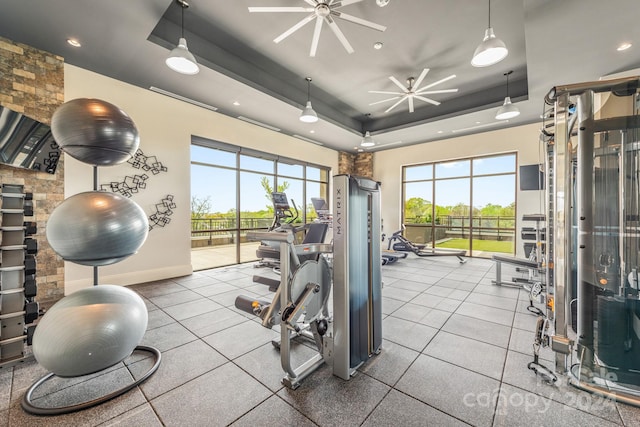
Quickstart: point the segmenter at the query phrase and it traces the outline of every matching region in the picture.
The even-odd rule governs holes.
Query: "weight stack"
[[[35,326],[31,324],[38,318],[39,307],[35,299],[37,291],[36,278],[36,262],[35,257],[38,248],[37,241],[33,236],[37,231],[35,222],[25,222],[25,217],[33,216],[33,202],[31,193],[25,193],[22,185],[2,184],[0,196],[0,367],[9,366],[25,359],[25,344],[29,345]]]

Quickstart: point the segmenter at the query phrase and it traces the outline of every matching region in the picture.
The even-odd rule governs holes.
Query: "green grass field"
[[[513,253],[513,241],[478,240],[474,239],[472,243],[474,251],[498,252],[507,253]],[[469,241],[466,239],[451,239],[436,245],[436,246],[441,248],[462,249],[469,249]]]

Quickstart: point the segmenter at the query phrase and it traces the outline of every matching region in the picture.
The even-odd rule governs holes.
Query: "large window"
[[[404,206],[402,218],[407,239],[433,247],[461,249],[466,250],[468,255],[489,257],[494,253],[514,253],[516,202],[516,153],[469,158],[403,167],[403,196]]]
[[[253,150],[194,137],[191,147],[191,223],[192,261],[195,270],[210,268],[255,260],[258,243],[246,241],[246,232],[253,230],[265,230],[272,224],[274,214],[270,195],[273,190],[286,192],[289,202],[298,209],[298,223],[311,222],[316,217],[311,198],[320,197],[329,200],[329,172],[328,168]]]

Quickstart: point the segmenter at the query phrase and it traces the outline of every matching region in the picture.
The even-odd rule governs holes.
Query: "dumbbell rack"
[[[25,217],[33,216],[33,202],[31,193],[25,193],[22,185],[2,184],[0,196],[0,368],[13,365],[27,358],[25,354],[25,343],[30,346],[35,326],[33,322],[38,318],[39,306],[35,299],[37,291],[35,255],[38,249],[37,241],[32,237],[37,231],[36,222],[24,222]]]

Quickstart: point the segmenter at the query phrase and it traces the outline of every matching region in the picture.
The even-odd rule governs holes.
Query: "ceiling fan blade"
[[[330,4],[332,7],[333,8],[338,8],[363,1],[364,0],[349,0],[335,1],[335,2],[332,0]]]
[[[397,99],[401,96],[394,96],[394,97],[386,99],[379,101],[374,102],[369,104],[370,106],[375,105],[382,103],[384,103],[393,100]]]
[[[439,84],[454,78],[457,76],[454,74],[452,75],[451,75],[438,81],[432,83],[428,85],[421,89],[421,91],[423,91]]]
[[[311,47],[310,52],[310,57],[315,57],[317,50],[323,22],[323,18],[317,15],[315,27],[313,35]]]
[[[382,94],[400,95],[404,95],[406,93],[404,92],[400,92],[382,91],[374,91],[370,90],[369,93]]]
[[[407,88],[398,80],[393,76],[390,76],[389,79],[395,84],[402,89],[403,93],[405,93],[407,92]]]
[[[417,80],[414,83],[413,87],[414,91],[417,91],[417,89],[420,85],[425,77],[429,71],[429,69],[428,68],[424,68]]]
[[[249,12],[311,12],[315,10],[311,7],[248,7]]]
[[[324,18],[333,32],[340,41],[348,53],[353,53],[354,51],[353,47],[351,46],[346,38],[333,19],[329,16],[325,16]]]
[[[412,113],[414,112],[414,106],[413,97],[409,96],[408,99],[409,108],[409,112]]]
[[[293,33],[305,25],[316,17],[315,13],[312,13],[306,17],[296,24],[274,39],[275,44],[280,42]]]
[[[331,10],[331,14],[340,18],[347,21],[367,27],[373,29],[383,32],[386,30],[386,27],[363,19],[337,11]]]
[[[420,95],[434,94],[443,93],[451,93],[458,92],[458,91],[457,87],[456,89],[448,89],[442,90],[426,91],[420,90],[415,92],[415,94]]]
[[[408,98],[408,95],[403,95],[405,96],[401,97],[402,98],[386,110],[385,109],[385,113],[387,113],[393,109],[397,106],[407,98]]]
[[[319,3],[315,0],[303,0],[307,3],[315,8],[315,6]]]
[[[440,102],[434,100],[418,95],[414,95],[415,97],[416,98],[428,103],[435,105],[440,105]]]

